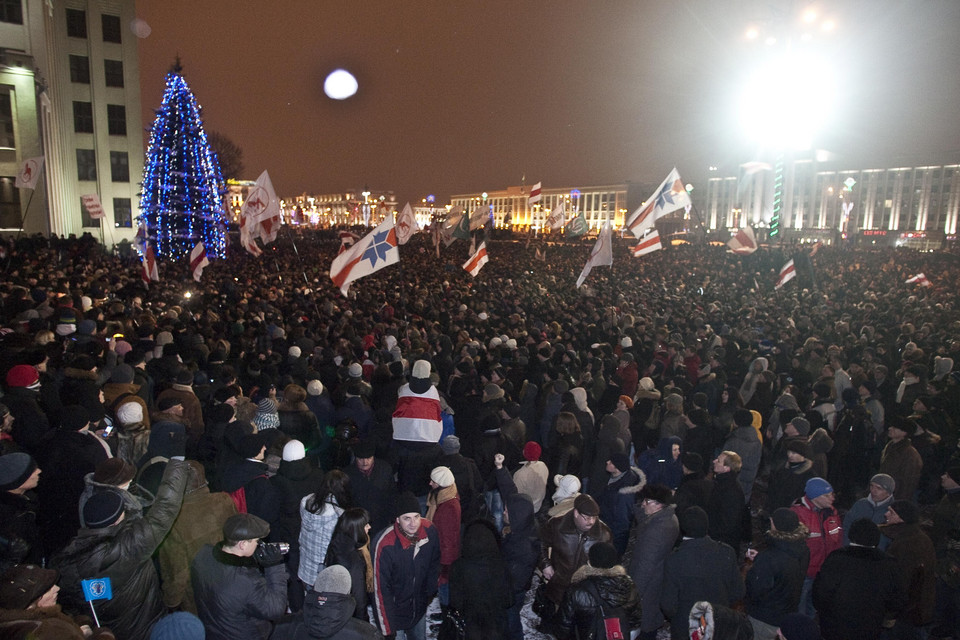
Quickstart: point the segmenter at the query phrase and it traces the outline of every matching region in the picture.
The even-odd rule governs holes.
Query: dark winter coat
[[[507,610],[513,603],[513,590],[510,579],[510,572],[499,547],[499,537],[493,524],[485,520],[474,520],[465,527],[461,555],[452,565],[450,573],[450,604],[464,616],[467,638],[481,640],[502,638],[505,632]]]
[[[381,632],[385,635],[393,634],[399,629],[410,629],[426,612],[427,607],[437,592],[440,569],[440,544],[436,528],[427,518],[421,518],[421,525],[414,542],[407,538],[397,523],[381,532],[377,539],[371,554],[374,568],[374,605]]]
[[[629,629],[621,629],[628,638],[630,630],[641,628],[642,621],[640,596],[634,583],[622,566],[618,565],[608,569],[598,569],[588,565],[578,569],[568,590],[561,609],[560,626],[571,631],[573,637],[579,640],[601,640],[605,637],[597,634],[597,616],[601,615],[601,603],[609,615],[609,609],[622,608],[629,618]]]
[[[677,512],[681,513],[687,508],[691,506],[698,506],[706,510],[708,501],[712,492],[714,484],[713,481],[705,477],[703,472],[697,472],[685,475],[681,481],[675,492],[674,497]]]
[[[513,604],[523,600],[540,558],[540,545],[532,502],[528,496],[517,494],[504,496],[504,503],[509,515],[509,530],[505,532],[501,548],[501,554],[508,567],[513,596]],[[509,473],[503,470],[504,475],[509,477]]]
[[[660,604],[665,562],[672,550],[679,534],[679,527],[674,505],[666,505],[659,511],[648,517],[637,504],[636,511],[637,526],[628,571],[640,595],[644,613],[641,629],[646,632],[656,631],[662,624],[664,619]]]
[[[676,489],[679,485],[683,476],[681,457],[673,458],[673,445],[681,445],[681,452],[683,451],[681,438],[674,436],[665,438],[661,438],[655,450],[644,451],[638,458],[638,465],[645,475],[648,483],[653,484],[662,484],[672,489]]]
[[[46,435],[51,432],[51,423],[47,415],[41,408],[39,403],[40,391],[18,387],[6,389],[3,398],[3,402],[8,408],[15,419],[11,433],[14,440],[23,450],[35,456],[42,451],[41,442]]]
[[[352,616],[355,606],[352,596],[329,592],[316,592],[312,588],[307,591],[303,612],[290,621],[279,624],[271,636],[271,640],[312,640],[316,639],[357,640],[382,640],[383,636],[372,624],[360,620]]]
[[[196,556],[191,566],[191,578],[199,617],[205,627],[207,640],[266,640],[272,631],[272,622],[282,617],[287,607],[286,569],[282,563],[261,569],[252,557],[241,557],[222,551],[222,543],[204,546]]]
[[[317,450],[321,443],[321,435],[316,416],[310,411],[304,403],[293,404],[284,402],[278,406],[279,430],[292,439],[299,440],[308,452]]]
[[[663,590],[660,603],[663,611],[670,620],[672,639],[679,640],[688,637],[688,616],[693,604],[699,601],[705,601],[729,607],[741,599],[745,592],[744,583],[739,571],[736,554],[728,545],[715,541],[708,537],[683,539],[680,545],[665,561]]]
[[[935,598],[935,578],[936,556],[933,543],[918,523],[881,524],[880,531],[892,541],[885,552],[897,561],[900,570],[901,586],[907,598],[902,615],[911,625],[923,626],[933,621]]]
[[[342,531],[335,531],[328,546],[324,562],[325,567],[340,565],[347,569],[350,574],[352,582],[351,594],[356,606],[353,616],[364,621],[368,621],[367,610],[368,599],[366,587],[366,563],[361,552],[357,547],[352,537]]]
[[[52,567],[60,571],[60,601],[64,608],[76,614],[85,614],[89,608],[81,589],[81,580],[93,577],[110,577],[112,585],[113,599],[99,601],[96,605],[98,616],[102,624],[111,628],[118,637],[130,640],[146,640],[154,623],[166,613],[161,596],[159,579],[151,557],[172,526],[179,512],[188,474],[187,463],[179,461],[169,461],[153,505],[145,517],[98,529],[83,529],[73,541],[51,561]]]
[[[80,405],[87,409],[94,419],[104,414],[104,407],[100,400],[100,386],[96,371],[79,369],[66,366],[60,392],[60,399],[64,406],[71,405]]]
[[[806,543],[807,529],[802,524],[793,532],[768,531],[765,536],[768,547],[759,552],[746,576],[746,608],[750,616],[771,625],[778,626],[783,616],[798,610],[801,592],[808,566],[810,553]]]
[[[771,472],[765,506],[765,510],[771,514],[779,507],[789,507],[804,494],[806,482],[814,476],[812,461],[805,459],[802,463],[793,464],[786,462]]]
[[[37,503],[34,492],[30,491],[20,495],[5,491],[0,491],[0,534],[5,540],[3,544],[3,553],[0,559],[0,571],[4,571],[16,564],[25,563],[41,565],[44,557],[44,551],[37,522]]]
[[[923,464],[921,456],[912,445],[909,436],[898,442],[891,441],[883,448],[879,472],[887,474],[894,478],[896,485],[894,496],[896,500],[914,500],[914,494],[918,488]]]
[[[281,461],[277,474],[271,478],[271,482],[282,497],[280,515],[275,527],[271,527],[270,541],[290,543],[292,549],[298,549],[301,521],[299,507],[301,500],[307,495],[316,491],[324,475],[323,471],[315,466],[310,457],[292,461]]]
[[[762,452],[762,445],[756,430],[753,426],[735,427],[723,445],[723,449],[733,451],[741,457],[742,467],[738,475],[738,480],[743,490],[744,496],[751,496],[753,484],[759,469]]]
[[[623,555],[627,544],[634,513],[634,507],[637,495],[647,483],[644,474],[640,469],[633,467],[611,482],[607,482],[597,499],[599,507],[601,520],[610,528],[614,544],[619,554]]]
[[[371,532],[381,531],[392,523],[394,519],[393,509],[397,492],[396,483],[393,478],[393,469],[385,459],[376,458],[370,476],[365,476],[353,463],[342,469],[350,479],[351,489],[355,506],[365,508],[371,515]]]
[[[730,471],[725,473],[716,474],[714,478],[714,486],[707,504],[706,512],[709,518],[709,536],[715,540],[729,545],[737,553],[744,533],[745,509],[747,509],[744,499],[744,495],[736,473]]]
[[[875,548],[849,546],[835,551],[827,557],[814,581],[813,588],[813,602],[819,615],[821,632],[824,640],[873,640],[880,637],[882,621],[887,618],[896,618],[907,603],[907,597],[902,591],[897,561]]]
[[[472,459],[465,457],[458,453],[442,455],[438,460],[439,466],[446,466],[453,473],[461,506],[462,521],[466,523],[480,515],[480,504],[483,500],[483,480],[476,463]]]
[[[244,488],[247,512],[263,519],[273,527],[278,523],[281,511],[283,496],[273,483],[267,477],[268,468],[265,463],[254,460],[243,459],[226,467],[223,471],[219,485],[222,490],[228,493]]]
[[[574,519],[574,509],[563,515],[552,518],[541,528],[541,568],[552,566],[555,573],[552,579],[547,583],[546,596],[558,606],[562,604],[564,594],[576,569],[587,564],[589,548],[598,542],[612,542],[612,535],[608,526],[599,518],[588,532],[582,534],[576,526]]]

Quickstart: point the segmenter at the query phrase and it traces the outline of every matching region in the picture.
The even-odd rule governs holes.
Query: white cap
[[[553,500],[557,502],[570,497],[577,495],[581,488],[581,484],[578,478],[573,475],[561,475],[557,474],[554,478],[554,482],[557,488],[553,496]]]
[[[288,351],[288,355],[296,358],[300,358],[302,353],[300,347],[294,345],[289,347]]]
[[[284,446],[282,453],[282,461],[296,461],[305,458],[305,449],[303,444],[298,440],[289,440]]]
[[[314,379],[314,380],[309,381],[306,388],[307,392],[310,396],[318,396],[322,394],[324,389],[323,384],[318,380]]]
[[[447,466],[438,466],[432,470],[430,477],[432,481],[441,487],[447,487],[455,483],[455,479],[453,473]]]
[[[419,360],[414,363],[411,377],[423,379],[430,377],[431,366],[429,361],[425,360]]]
[[[121,425],[130,425],[143,421],[143,410],[139,403],[133,401],[129,401],[122,404],[117,410],[117,418]]]

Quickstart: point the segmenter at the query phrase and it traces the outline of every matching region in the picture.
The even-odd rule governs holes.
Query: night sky
[[[768,32],[816,3],[785,0],[326,0],[138,0],[138,15],[152,27],[152,34],[139,42],[144,126],[149,129],[164,88],[163,78],[179,53],[186,79],[203,107],[206,129],[224,134],[241,146],[248,180],[268,169],[280,197],[361,188],[396,191],[399,201],[417,201],[433,192],[442,203],[452,194],[497,189],[542,180],[544,187],[593,185],[632,181],[655,186],[674,165],[696,187],[712,164],[735,176],[737,164],[759,157],[757,147],[745,140],[731,107],[743,70],[771,51],[762,44],[745,44],[746,27],[759,22]],[[814,143],[830,151],[843,167],[860,168],[960,162],[960,0],[833,0],[823,3],[837,23],[832,36],[816,38],[829,56],[840,85],[833,124]],[[322,86],[327,72],[342,66],[356,75],[360,88],[354,97],[341,103],[324,97]],[[770,109],[777,109],[788,77],[772,75],[769,82]]]

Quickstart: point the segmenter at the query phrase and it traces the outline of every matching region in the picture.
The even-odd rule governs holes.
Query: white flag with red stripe
[[[149,285],[151,281],[159,282],[159,277],[157,261],[152,245],[147,244],[142,259],[142,268],[141,277],[145,284]]]
[[[338,255],[345,251],[357,241],[360,239],[360,236],[354,233],[347,231],[339,231],[339,237],[341,242]]]
[[[739,230],[728,242],[727,245],[733,253],[744,255],[751,254],[757,250],[757,245],[754,232],[751,227],[748,225]]]
[[[414,234],[418,233],[419,229],[414,212],[409,202],[406,203],[401,212],[397,217],[395,227],[398,243],[400,245],[406,244]]]
[[[202,242],[198,242],[197,244],[191,252],[190,259],[190,268],[195,281],[200,282],[203,269],[210,264],[205,252],[205,248]]]
[[[396,409],[392,415],[393,439],[400,441],[408,441],[437,443],[442,433],[442,411],[439,394],[435,386],[431,386],[424,394],[416,394],[410,389],[409,384],[405,384],[399,389]]]
[[[653,232],[643,238],[633,249],[633,254],[636,258],[662,249],[663,248],[658,231],[654,230]]]
[[[541,192],[542,182],[539,182],[531,187],[530,195],[528,199],[528,203],[531,207],[535,204],[541,202]]]
[[[790,259],[781,269],[778,280],[775,286],[775,289],[779,289],[787,282],[796,277],[796,272],[794,260]]]
[[[576,283],[577,289],[581,286],[590,273],[593,267],[598,266],[611,266],[613,261],[611,225],[608,219],[605,223],[591,252],[591,254],[580,275]]]
[[[932,286],[932,284],[926,276],[922,272],[909,278],[904,282],[907,284],[915,284],[926,287]]]
[[[246,250],[255,257],[262,255],[262,251],[255,241],[259,232],[259,224],[250,220],[241,213],[240,220],[240,233],[241,243]]]
[[[488,261],[488,256],[485,242],[482,242],[476,251],[462,266],[474,278]]]
[[[397,263],[400,259],[393,217],[388,215],[381,224],[344,252],[338,255],[332,262],[329,274],[335,286],[346,296],[351,282],[375,272],[387,266]]]
[[[559,229],[566,223],[566,218],[565,203],[561,200],[557,206],[550,213],[547,218],[547,226],[554,230]]]
[[[652,228],[655,221],[663,216],[692,204],[689,196],[676,168],[674,168],[647,201],[630,216],[625,227],[639,239],[647,229]]]

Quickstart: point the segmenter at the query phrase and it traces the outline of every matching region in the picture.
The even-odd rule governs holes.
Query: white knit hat
[[[139,403],[133,401],[129,401],[122,404],[116,411],[117,418],[122,425],[130,425],[143,421],[143,409]]]
[[[414,363],[411,377],[425,379],[430,377],[431,366],[429,361],[425,360],[419,360]]]
[[[318,396],[322,394],[324,389],[323,384],[318,380],[315,379],[308,382],[306,387],[307,393],[311,396]]]
[[[282,453],[282,460],[289,462],[300,460],[306,457],[305,448],[302,442],[294,439],[287,442],[284,446]]]
[[[557,488],[552,498],[555,502],[559,502],[567,498],[575,496],[579,493],[581,486],[580,480],[575,475],[561,475],[557,474],[554,478],[554,482]]]
[[[296,358],[300,358],[302,354],[301,348],[295,345],[288,347],[288,356]]]
[[[448,467],[440,466],[433,469],[430,476],[431,480],[441,487],[447,487],[454,484],[455,480],[453,473]]]

